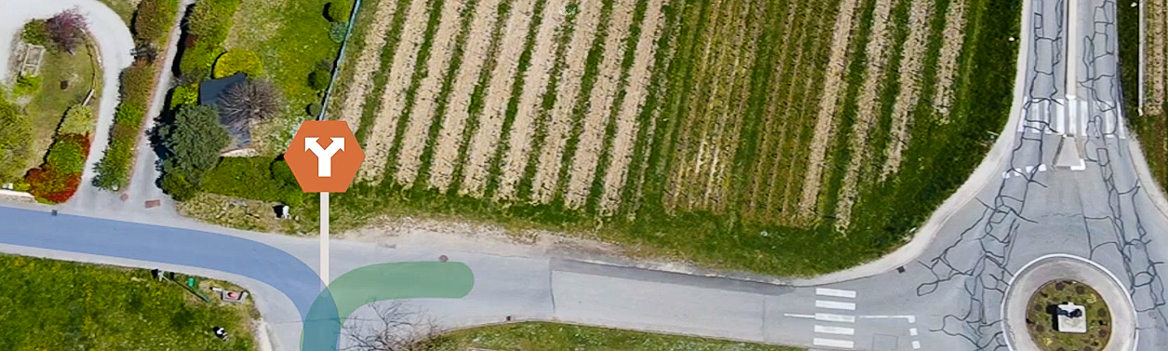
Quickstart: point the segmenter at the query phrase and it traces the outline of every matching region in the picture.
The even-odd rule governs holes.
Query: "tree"
[[[345,340],[341,342],[343,351],[422,351],[432,349],[432,343],[439,334],[439,328],[430,320],[420,317],[418,311],[411,310],[398,301],[373,303],[371,306],[376,315],[371,318],[348,318],[342,331]]]
[[[83,17],[77,9],[70,9],[59,13],[47,20],[46,26],[51,38],[67,52],[73,53],[76,46],[82,43],[85,33],[86,27],[86,23]]]
[[[349,19],[352,6],[349,0],[339,0],[328,3],[327,10],[328,19],[333,22],[345,22]]]
[[[222,120],[231,130],[246,130],[252,121],[265,121],[275,116],[282,104],[280,91],[271,83],[265,80],[250,80],[229,87],[222,95],[219,105]]]
[[[230,137],[227,132],[218,122],[218,115],[214,107],[183,105],[176,113],[174,122],[160,131],[163,145],[167,152],[163,164],[163,173],[169,176],[182,176],[185,182],[197,187],[204,174],[216,166],[219,160],[219,152],[228,145]]]

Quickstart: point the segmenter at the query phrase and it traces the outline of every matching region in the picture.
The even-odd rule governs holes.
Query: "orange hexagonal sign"
[[[319,121],[312,120],[303,122],[293,139],[284,156],[287,163],[304,192],[315,193],[325,192],[338,193],[346,191],[356,175],[365,156],[352,132],[345,121]]]

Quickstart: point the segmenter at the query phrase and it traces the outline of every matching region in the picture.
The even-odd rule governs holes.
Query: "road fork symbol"
[[[319,143],[319,137],[305,137],[305,151],[311,151],[318,159],[318,177],[331,177],[331,161],[333,156],[339,151],[344,151],[345,138],[341,137],[331,137],[331,143],[327,148],[323,148]]]

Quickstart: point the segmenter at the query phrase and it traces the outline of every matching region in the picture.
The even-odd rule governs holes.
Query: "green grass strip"
[[[611,25],[611,15],[616,0],[604,0],[599,18],[597,22],[598,28],[592,42],[586,58],[585,70],[581,80],[581,86],[576,97],[571,114],[572,126],[568,135],[561,157],[557,180],[553,194],[553,204],[563,203],[571,168],[583,129],[585,119],[591,103],[591,93],[599,76],[600,64],[605,54],[605,42],[608,36]]]
[[[869,140],[866,146],[868,157],[858,174],[857,187],[858,195],[857,202],[864,200],[864,190],[871,187],[865,185],[880,186],[877,182],[884,162],[887,158],[886,150],[891,138],[891,128],[893,109],[900,91],[899,79],[900,71],[904,58],[904,49],[909,31],[909,11],[912,0],[897,0],[890,16],[891,22],[889,27],[891,44],[888,48],[889,57],[884,69],[877,101],[879,108],[875,126],[869,132]]]
[[[434,37],[439,25],[443,5],[445,0],[437,0],[430,3],[428,24],[415,63],[414,71],[411,79],[411,83],[406,92],[405,104],[398,119],[393,142],[389,151],[382,183],[396,181],[394,176],[399,166],[399,156],[403,142],[405,131],[410,121],[411,113],[416,100],[416,95],[422,80],[429,74],[430,68],[427,64],[431,51]]]
[[[491,159],[483,198],[492,198],[498,189],[503,159],[510,146],[510,131],[513,126],[526,79],[526,73],[530,66],[535,42],[547,4],[547,0],[540,0],[536,2],[525,40],[524,49],[520,56],[511,89],[511,95],[506,109],[496,152]]]
[[[443,126],[450,96],[453,90],[453,85],[464,56],[466,43],[470,32],[470,26],[477,9],[478,0],[467,0],[464,10],[460,15],[460,29],[455,39],[454,50],[442,82],[439,94],[436,101],[436,105],[428,132],[427,141],[420,156],[420,166],[413,183],[413,190],[428,188],[434,154],[439,140],[439,134]]]
[[[375,73],[373,79],[373,91],[366,95],[366,99],[355,136],[361,146],[365,146],[367,137],[376,118],[375,114],[379,110],[381,98],[385,91],[388,78],[391,72],[391,63],[398,50],[405,21],[411,0],[398,0],[392,24],[387,35],[386,43],[383,47],[379,58],[381,70]]]
[[[447,192],[448,196],[457,196],[462,186],[466,163],[468,162],[470,144],[479,127],[479,119],[485,106],[486,92],[490,86],[491,74],[498,65],[498,57],[503,39],[503,32],[506,23],[512,15],[512,0],[503,0],[496,10],[497,21],[492,29],[491,40],[486,60],[480,70],[476,84],[468,104],[468,119],[464,127],[455,167],[452,173],[452,179]]]
[[[566,68],[567,64],[565,54],[572,35],[575,30],[575,20],[579,13],[579,2],[572,2],[566,11],[565,21],[558,30],[556,41],[556,59],[550,74],[550,78],[546,90],[541,99],[541,108],[535,122],[536,129],[532,137],[532,146],[527,158],[524,174],[517,187],[517,198],[521,201],[527,201],[531,199],[533,188],[534,176],[538,167],[540,151],[544,146],[548,132],[547,124],[557,99],[557,92],[559,85],[562,71]]]
[[[589,188],[589,193],[585,206],[585,213],[598,213],[599,201],[603,194],[603,186],[611,156],[611,149],[614,142],[618,121],[617,119],[627,94],[630,72],[636,56],[636,50],[639,43],[640,35],[643,30],[643,24],[648,6],[648,0],[640,0],[636,4],[630,29],[628,35],[623,40],[625,48],[620,64],[621,72],[617,85],[619,89],[607,114],[601,150],[594,172],[594,176]]]

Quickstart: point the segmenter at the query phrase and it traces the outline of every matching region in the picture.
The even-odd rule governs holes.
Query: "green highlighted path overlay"
[[[335,279],[317,297],[311,306],[303,324],[301,351],[337,351],[342,326],[349,315],[362,306],[379,301],[420,298],[446,298],[455,299],[465,297],[474,286],[474,275],[467,265],[457,262],[403,262],[378,264],[355,269]]]

